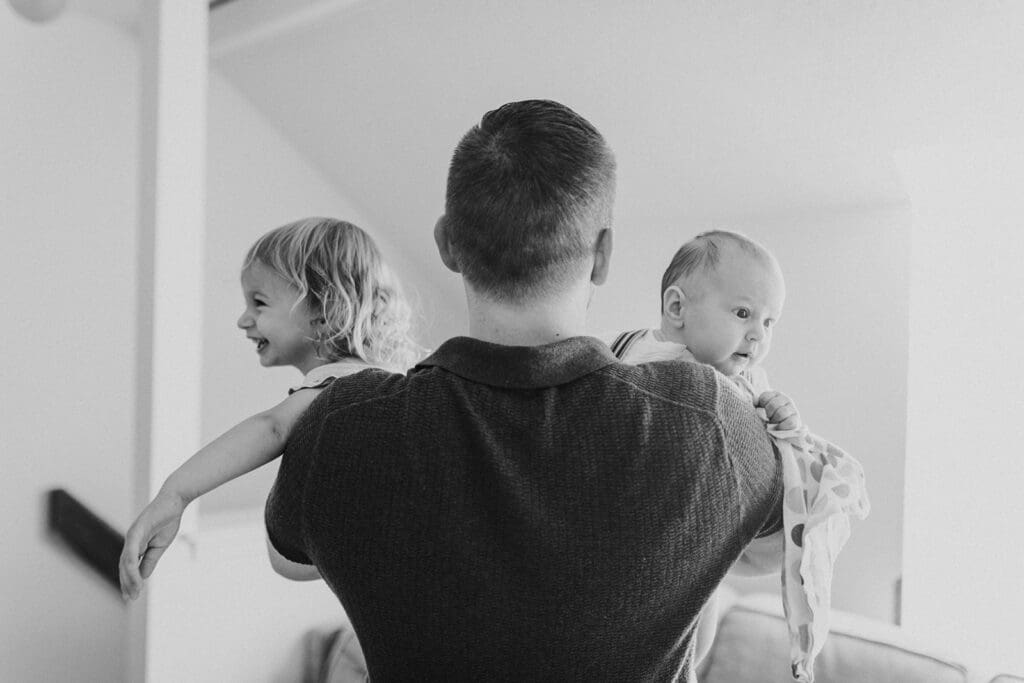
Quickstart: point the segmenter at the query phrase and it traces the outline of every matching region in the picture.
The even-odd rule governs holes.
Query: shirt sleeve
[[[304,518],[306,508],[307,485],[316,459],[316,452],[326,407],[321,395],[310,406],[297,422],[292,432],[281,460],[276,479],[268,497],[265,509],[265,521],[268,540],[281,556],[293,562],[304,564],[313,564],[307,545]]]
[[[755,537],[768,536],[782,528],[782,510],[783,490],[782,465],[763,423],[744,395],[727,378],[719,376],[719,415],[724,428],[726,454],[734,469],[739,484],[744,523],[752,526],[751,530]]]

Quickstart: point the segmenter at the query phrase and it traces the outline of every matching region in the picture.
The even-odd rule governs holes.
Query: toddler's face
[[[693,297],[688,291],[682,314],[681,339],[698,361],[711,365],[727,376],[732,376],[760,362],[769,352],[774,325],[781,315],[785,296],[784,282],[777,265],[738,251],[724,253],[715,271],[700,278],[694,278]]]
[[[241,281],[246,308],[236,323],[256,345],[256,350],[262,366],[294,366],[304,373],[323,363],[317,357],[316,348],[311,338],[313,333],[311,312],[305,303],[295,307],[299,292],[271,269],[258,261],[242,272]]]

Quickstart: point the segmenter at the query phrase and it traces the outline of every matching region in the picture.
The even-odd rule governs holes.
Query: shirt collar
[[[525,389],[552,387],[567,383],[607,366],[618,362],[606,344],[593,337],[580,336],[541,346],[505,346],[467,337],[455,337],[445,342],[432,354],[418,364],[417,368],[438,367],[471,381],[497,387]]]

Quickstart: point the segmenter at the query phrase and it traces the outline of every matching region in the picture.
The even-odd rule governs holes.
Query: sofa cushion
[[[816,683],[966,683],[970,680],[966,666],[913,643],[898,627],[853,615],[833,613],[831,634],[815,664]],[[743,683],[748,681],[762,683],[792,683],[788,637],[778,596],[752,595],[742,598],[722,617],[713,647],[702,667],[701,683]]]

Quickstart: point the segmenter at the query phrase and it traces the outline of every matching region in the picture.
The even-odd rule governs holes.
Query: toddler
[[[412,364],[421,350],[410,340],[410,311],[396,281],[382,259],[373,239],[356,225],[328,218],[305,218],[264,234],[247,252],[240,277],[246,307],[236,323],[252,341],[262,366],[292,366],[304,374],[303,380],[277,406],[246,419],[198,451],[166,479],[159,492],[129,528],[120,560],[121,589],[125,598],[135,598],[178,531],[183,510],[193,499],[276,458],[283,450],[294,423],[324,387],[334,380],[375,366],[402,372]],[[308,568],[310,579],[320,578],[314,568]]]
[[[678,249],[662,280],[662,319],[660,328],[621,333],[611,345],[616,357],[633,364],[678,358],[709,364],[734,381],[737,388],[761,411],[782,462],[785,487],[782,531],[752,542],[731,571],[740,575],[763,574],[781,566],[783,603],[790,635],[793,676],[801,681],[813,681],[813,663],[827,636],[833,561],[849,536],[849,515],[863,519],[869,510],[862,468],[856,460],[829,442],[808,432],[790,398],[769,388],[766,374],[760,365],[770,349],[773,330],[782,313],[786,289],[776,259],[764,247],[737,232],[713,231],[701,234]],[[701,614],[697,640],[697,661],[709,649],[716,627],[716,608],[714,596]]]

